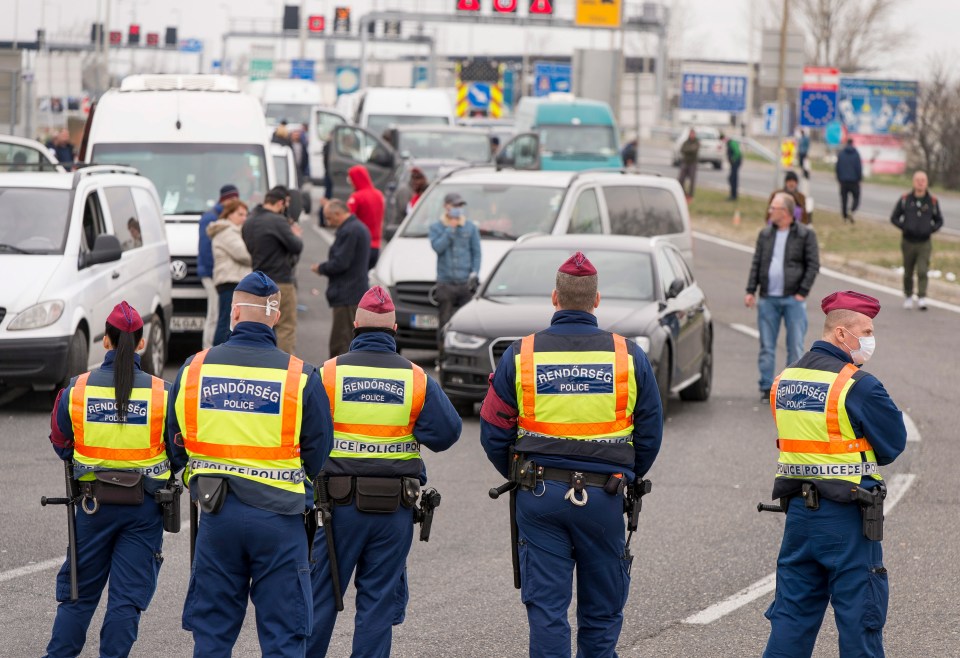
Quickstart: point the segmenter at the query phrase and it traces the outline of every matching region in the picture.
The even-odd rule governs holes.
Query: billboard
[[[747,83],[747,76],[691,73],[684,73],[682,78],[680,108],[684,110],[704,110],[737,113],[745,111],[746,107]]]
[[[838,96],[838,109],[840,118],[849,133],[861,135],[896,135],[906,132],[915,120],[917,103],[918,83],[913,81],[877,80],[870,79],[841,77]]]

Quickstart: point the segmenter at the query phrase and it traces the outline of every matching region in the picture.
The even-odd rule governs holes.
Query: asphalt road
[[[883,185],[864,183],[861,187],[861,203],[856,217],[876,220],[889,221],[890,214],[901,195],[910,190]],[[782,187],[782,179],[774,186],[775,168],[769,163],[745,160],[739,172],[739,193],[766,197],[774,189]],[[840,213],[839,187],[832,173],[812,170],[810,179],[806,182],[813,196],[816,209],[824,209]],[[677,176],[678,168],[671,165],[671,152],[668,146],[641,144],[640,168],[673,177]],[[704,163],[698,168],[697,185],[729,191],[729,169],[725,162],[723,170],[715,170],[712,165]],[[945,229],[960,235],[960,197],[953,195],[938,195],[944,217]]]
[[[661,455],[650,474],[654,484],[632,545],[637,560],[618,653],[626,657],[758,656],[770,629],[762,614],[774,595],[760,584],[761,596],[706,625],[684,621],[773,574],[783,517],[755,512],[756,503],[769,497],[777,454],[769,409],[757,399],[756,340],[748,335],[756,317],[741,304],[748,253],[698,238],[696,271],[708,295],[715,323],[716,369],[713,397],[703,404],[671,400]],[[904,494],[887,519],[885,550],[892,592],[886,639],[888,657],[960,656],[960,606],[955,565],[960,561],[960,532],[954,466],[960,459],[960,445],[952,440],[960,415],[952,393],[960,386],[952,339],[956,335],[957,315],[953,310],[934,308],[925,314],[900,310],[897,292],[875,292],[885,307],[876,321],[879,348],[870,366],[918,427],[905,455],[883,473]],[[415,542],[409,562],[411,597],[406,623],[394,631],[394,655],[412,658],[524,656],[528,639],[525,612],[511,581],[507,501],[491,501],[485,492],[501,481],[481,451],[477,419],[469,418],[459,443],[446,453],[425,455],[432,483],[444,495],[429,543]],[[41,655],[55,614],[54,577],[63,555],[65,528],[62,508],[40,508],[40,495],[61,495],[61,465],[48,445],[49,396],[27,395],[0,408],[0,478],[5,496],[0,511],[0,656]],[[158,592],[143,618],[134,656],[190,655],[191,637],[179,627],[188,576],[188,537],[186,520],[182,533],[166,536]],[[308,230],[306,253],[300,271],[299,356],[316,365],[325,359],[329,314],[322,296],[323,284],[306,267],[326,250],[318,235]],[[352,591],[347,592],[348,608],[335,632],[330,656],[348,656],[352,629]],[[259,656],[251,609],[234,656]],[[834,625],[828,619],[815,655],[837,655]],[[820,275],[810,298],[817,299],[850,283]],[[95,617],[84,656],[95,656],[100,615]],[[811,340],[822,316],[811,301]]]

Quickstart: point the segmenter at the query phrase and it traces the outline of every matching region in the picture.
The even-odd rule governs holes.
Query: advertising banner
[[[681,110],[707,110],[738,113],[746,110],[747,80],[746,76],[691,73],[684,73],[681,85]]]
[[[864,135],[895,135],[906,132],[913,123],[916,115],[918,84],[914,81],[879,80],[842,77],[840,81],[838,108],[840,117],[849,133]]]

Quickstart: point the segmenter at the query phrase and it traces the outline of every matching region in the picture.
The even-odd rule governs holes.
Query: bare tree
[[[913,157],[927,172],[931,182],[936,182],[955,190],[960,184],[960,82],[951,72],[953,63],[944,57],[930,61],[928,78],[920,83],[916,119],[910,144]]]
[[[795,16],[808,35],[812,48],[812,60],[815,65],[836,67],[845,72],[854,72],[870,66],[881,55],[888,55],[899,46],[906,31],[893,23],[893,13],[903,0],[794,0]]]

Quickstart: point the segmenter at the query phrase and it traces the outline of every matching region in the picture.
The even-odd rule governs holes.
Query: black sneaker
[[[762,390],[761,388],[760,393],[760,401],[763,402],[769,403],[770,397],[770,389]]]

